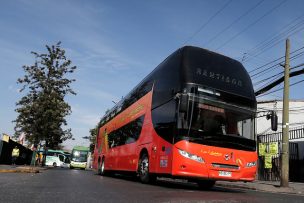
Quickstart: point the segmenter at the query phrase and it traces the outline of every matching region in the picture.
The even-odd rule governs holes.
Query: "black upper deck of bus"
[[[153,88],[153,94],[152,109],[163,104],[172,99],[175,94],[190,86],[198,86],[212,89],[221,92],[226,96],[228,100],[235,98],[243,104],[251,108],[256,108],[256,100],[251,80],[247,72],[241,63],[233,59],[205,49],[191,46],[185,46],[176,51],[169,56],[148,75],[125,97],[102,118],[101,124],[103,124],[146,94]]]

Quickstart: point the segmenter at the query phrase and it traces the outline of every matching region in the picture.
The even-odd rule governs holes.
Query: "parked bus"
[[[79,146],[75,146],[72,151],[71,157],[70,168],[70,169],[77,168],[85,169],[87,165],[87,159],[89,151],[89,147]]]
[[[60,167],[64,168],[68,168],[70,163],[70,154],[62,150],[58,150],[48,149],[46,152],[45,161],[45,165],[47,166]],[[43,150],[39,150],[37,156],[37,160],[39,163],[42,160],[43,156],[42,156],[44,151]],[[38,156],[40,158],[38,159]]]
[[[245,68],[237,61],[227,57],[198,47],[187,46],[179,49],[169,56],[145,78],[125,97],[108,112],[101,120],[95,146],[93,167],[97,169],[99,174],[103,175],[107,172],[120,171],[137,173],[140,179],[144,183],[155,181],[157,176],[185,179],[196,182],[203,188],[209,188],[213,186],[216,180],[239,181],[254,181],[257,167],[257,161],[255,125],[256,100],[251,80]]]

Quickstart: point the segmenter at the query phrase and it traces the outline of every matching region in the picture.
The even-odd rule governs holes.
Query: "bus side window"
[[[70,163],[70,161],[69,157],[66,157],[64,163]]]
[[[136,141],[133,137],[128,137],[126,141],[126,144],[132,143]]]
[[[58,156],[60,161],[63,162],[64,162],[64,156],[60,154]]]

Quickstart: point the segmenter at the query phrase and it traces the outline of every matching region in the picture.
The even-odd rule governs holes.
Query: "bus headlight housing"
[[[246,165],[247,168],[253,167],[257,165],[257,162],[255,161],[253,162],[248,162]]]
[[[201,163],[204,163],[204,159],[201,157],[190,153],[180,149],[178,149],[178,150],[181,156],[182,155],[184,157],[188,158]]]

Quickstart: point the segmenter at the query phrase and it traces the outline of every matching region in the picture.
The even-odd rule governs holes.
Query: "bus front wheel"
[[[147,154],[145,153],[141,156],[139,164],[139,170],[138,172],[140,180],[143,183],[152,183],[156,181],[156,176],[152,174],[149,173],[149,158]]]

